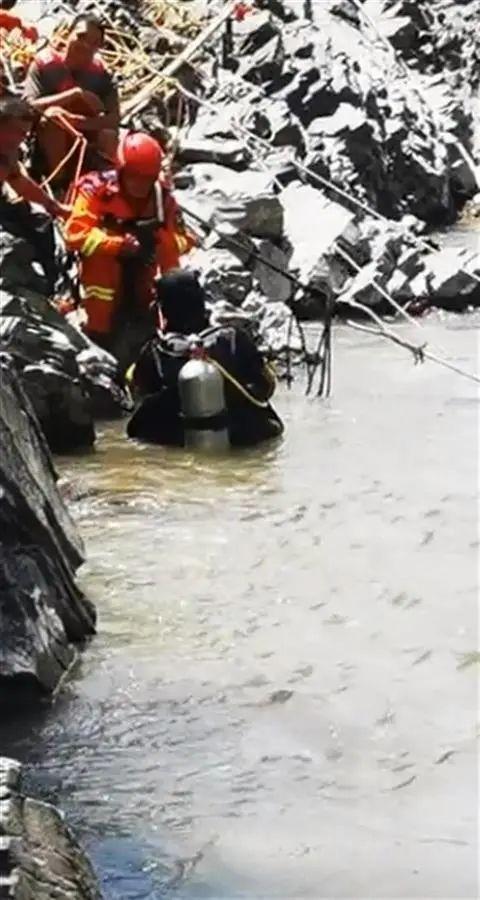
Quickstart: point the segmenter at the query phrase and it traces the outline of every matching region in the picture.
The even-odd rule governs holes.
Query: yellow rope
[[[268,401],[259,401],[219,363],[215,360],[207,355],[206,360],[212,364],[223,376],[227,380],[253,405],[258,408],[264,409],[268,409],[269,405]]]

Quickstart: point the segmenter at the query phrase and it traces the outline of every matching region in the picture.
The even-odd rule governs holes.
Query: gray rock
[[[393,306],[379,289],[377,285],[393,298],[397,303],[404,304],[415,298],[409,284],[423,269],[424,252],[412,241],[406,232],[397,226],[368,218],[359,224],[360,239],[356,248],[349,254],[356,264],[363,266],[359,274],[352,265],[352,279],[338,298],[340,302],[351,300],[370,307],[381,307],[387,312],[393,312]]]
[[[464,249],[454,248],[444,248],[441,252],[429,254],[424,261],[426,286],[430,301],[434,305],[453,310],[464,310],[468,305],[480,305],[480,269],[479,256]]]
[[[280,195],[285,217],[285,239],[290,251],[289,270],[298,277],[303,284],[316,288],[324,298],[330,298],[340,289],[347,276],[344,265],[334,260],[336,242],[343,239],[347,244],[354,243],[358,235],[354,213],[327,198],[324,194],[309,186],[297,182],[289,185]]]
[[[14,237],[6,233],[0,226],[0,287],[2,291],[16,291],[25,288],[45,296],[48,294],[46,280],[42,270],[35,258],[35,252],[32,246],[24,240]]]
[[[225,57],[225,67],[235,71],[243,78],[257,83],[266,81],[277,76],[281,72],[284,56],[280,21],[267,10],[261,11],[255,9],[240,22],[235,22],[233,26],[233,40],[228,51]]]
[[[472,305],[480,304],[480,267],[477,256],[464,249],[446,248],[436,252],[427,253],[404,242],[402,251],[402,237],[398,235],[377,243],[371,261],[354,277],[339,297],[339,302],[353,300],[368,306],[391,312],[392,306],[374,285],[373,281],[380,285],[398,304],[405,305],[411,301],[425,301],[438,307],[456,311],[461,311]]]
[[[253,274],[258,284],[263,297],[273,301],[286,303],[291,299],[294,288],[290,280],[263,262],[257,261],[253,263]],[[288,272],[288,254],[271,242],[265,240],[256,242],[256,248],[259,255],[270,262],[278,269]]]
[[[313,120],[308,127],[307,133],[313,145],[321,143],[323,137],[344,136],[350,133],[362,133],[368,120],[365,112],[357,107],[347,103],[340,103],[336,111],[330,116],[325,116],[319,117]]]
[[[49,443],[50,447],[57,452],[65,452],[76,448],[93,446],[95,438],[92,410],[89,398],[82,384],[74,351],[61,334],[57,333],[41,320],[27,316],[8,316],[4,314],[0,323],[0,340],[3,348],[9,352]]]
[[[414,4],[399,2],[391,3],[386,0],[365,0],[363,6],[364,10],[376,27],[383,38],[389,41],[395,49],[404,51],[410,49],[419,38],[422,22],[420,18],[413,17],[411,8]]]
[[[223,326],[240,327],[251,333],[256,334],[258,325],[258,317],[255,313],[246,311],[244,308],[240,308],[223,300],[215,303],[211,309],[211,326]]]
[[[8,248],[5,257],[0,262],[0,345],[14,357],[17,369],[45,433],[51,449],[60,452],[91,446],[95,441],[94,419],[99,418],[114,418],[122,415],[129,405],[128,399],[119,384],[116,362],[109,354],[97,347],[83,334],[58,312],[42,291],[46,288],[42,279],[35,279],[28,243],[1,233],[3,246]]]
[[[248,110],[242,118],[242,126],[277,147],[292,146],[298,151],[304,151],[304,139],[303,132],[298,121],[292,115],[285,101],[270,99],[260,99]]]
[[[233,168],[244,168],[247,161],[247,155],[244,145],[236,140],[205,138],[190,134],[181,139],[178,157],[179,161],[186,165],[194,163],[205,163],[216,164]]]
[[[56,476],[47,446],[32,407],[18,380],[11,357],[3,353],[0,357],[0,376],[2,387],[0,395],[0,530],[2,537],[0,548],[0,705],[19,702],[23,693],[29,698],[52,693],[76,656],[74,645],[94,633],[95,615],[93,608],[76,586],[73,575],[83,560],[83,546],[56,487]]]
[[[298,171],[296,164],[298,161],[298,154],[296,148],[291,146],[275,148],[268,156],[268,170],[274,179],[276,184],[281,188],[286,186],[293,181],[298,180]]]
[[[246,298],[242,305],[242,311],[247,315],[253,319],[259,324],[266,313],[267,308],[265,295],[258,289],[254,288]]]
[[[452,135],[471,153],[473,112],[470,100],[471,90],[465,80],[446,79],[441,68],[436,81],[431,73],[407,79],[384,44],[372,37],[373,31],[363,22],[361,30],[352,22],[339,20],[330,2],[312,4],[313,17],[317,28],[308,32],[303,21],[288,23],[282,28],[282,37],[288,56],[274,96],[286,100],[291,111],[308,128],[310,139],[306,164],[319,174],[366,200],[386,215],[396,217],[408,211],[431,223],[452,221],[455,195],[461,200],[475,189],[470,170],[463,157],[458,155]],[[416,35],[425,34],[425,14],[407,3],[393,5],[386,2],[375,4],[384,22],[390,25],[404,50]],[[463,26],[456,25],[458,33],[463,33]],[[296,7],[301,16],[303,3]],[[302,57],[302,43],[307,49]]]
[[[294,353],[301,351],[302,345],[298,330],[295,326],[292,317],[292,312],[290,308],[284,304],[280,303],[271,303],[267,308],[261,322],[260,331],[262,339],[264,345],[274,356],[279,357],[287,350]]]
[[[209,250],[197,250],[189,256],[189,265],[202,273],[202,281],[208,293],[215,302],[226,300],[235,306],[240,306],[252,289],[253,280],[251,272],[246,269],[244,265],[234,253],[227,249],[219,247],[214,247]]]
[[[233,230],[242,231],[251,236],[263,238],[281,239],[283,231],[283,213],[281,204],[274,191],[274,177],[271,173],[252,170],[245,172],[235,172],[224,167],[213,165],[201,164],[189,167],[187,174],[189,181],[188,191],[179,192],[179,202],[183,199],[187,207],[197,211],[207,219],[231,225]]]
[[[235,52],[239,62],[239,74],[246,79],[261,82],[271,80],[280,74],[284,59],[284,51],[282,37],[278,26],[274,18],[267,10],[247,16],[244,21],[236,26],[235,33]]]
[[[101,893],[92,867],[81,847],[59,811],[50,804],[27,797],[21,792],[21,766],[13,760],[0,758],[0,857],[1,861],[0,892],[2,897],[9,897],[15,900],[101,900]]]

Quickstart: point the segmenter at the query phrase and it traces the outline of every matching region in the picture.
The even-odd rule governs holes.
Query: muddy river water
[[[478,897],[478,786],[476,750],[478,653],[478,394],[475,385],[433,365],[415,368],[403,350],[340,328],[335,339],[334,397],[326,403],[306,400],[299,382],[276,403],[287,424],[286,440],[276,446],[213,463],[125,443],[120,425],[102,429],[95,454],[58,463],[81,498],[72,505],[88,547],[82,582],[99,607],[99,633],[52,708],[4,729],[1,749],[26,761],[32,788],[63,806],[95,861],[107,900],[158,900],[168,895],[186,900],[365,898],[472,898]],[[480,316],[434,316],[424,320],[429,336],[463,366],[477,369]]]
[[[370,337],[339,328],[335,341],[334,395],[328,403],[305,399],[301,383],[280,392],[277,405],[287,424],[286,439],[278,445],[215,462],[126,443],[119,425],[104,427],[93,455],[59,461],[60,469],[80,497],[72,505],[86,542],[89,557],[81,580],[99,608],[99,633],[52,708],[12,729],[6,750],[26,761],[34,790],[60,803],[80,833],[98,868],[108,900],[156,900],[161,897],[198,898],[477,898],[477,785],[476,756],[478,597],[478,395],[475,385],[433,365],[415,368],[406,352]],[[476,369],[480,317],[434,314],[423,321],[429,337],[462,366]]]

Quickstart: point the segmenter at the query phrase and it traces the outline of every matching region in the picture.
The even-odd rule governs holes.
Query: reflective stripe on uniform
[[[163,195],[163,189],[161,184],[157,181],[154,186],[155,200],[155,206],[156,216],[159,225],[164,224],[165,218]]]
[[[86,298],[89,298],[93,296],[105,301],[110,302],[114,300],[115,296],[115,289],[105,288],[101,286],[91,285],[83,288],[83,292]]]
[[[124,379],[127,384],[127,385],[131,385],[133,383],[135,372],[136,367],[136,363],[132,363],[125,374]]]
[[[89,257],[95,253],[98,248],[108,237],[104,231],[97,227],[92,228],[84,242],[80,251],[84,256]]]
[[[176,234],[176,238],[177,246],[179,253],[182,254],[186,253],[189,248],[189,243],[187,238],[181,235]]]

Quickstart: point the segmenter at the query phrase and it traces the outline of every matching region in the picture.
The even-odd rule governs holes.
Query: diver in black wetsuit
[[[205,294],[194,272],[175,270],[162,277],[158,287],[158,299],[163,323],[160,333],[143,347],[134,371],[133,385],[140,404],[127,426],[128,436],[152,443],[177,446],[184,446],[184,433],[178,387],[179,372],[189,357],[190,335],[200,335],[209,357],[222,367],[225,372],[224,380],[229,439],[232,446],[241,447],[251,446],[282,434],[284,426],[269,402],[275,388],[275,379],[252,340],[241,328],[226,326],[210,329],[205,302]]]

